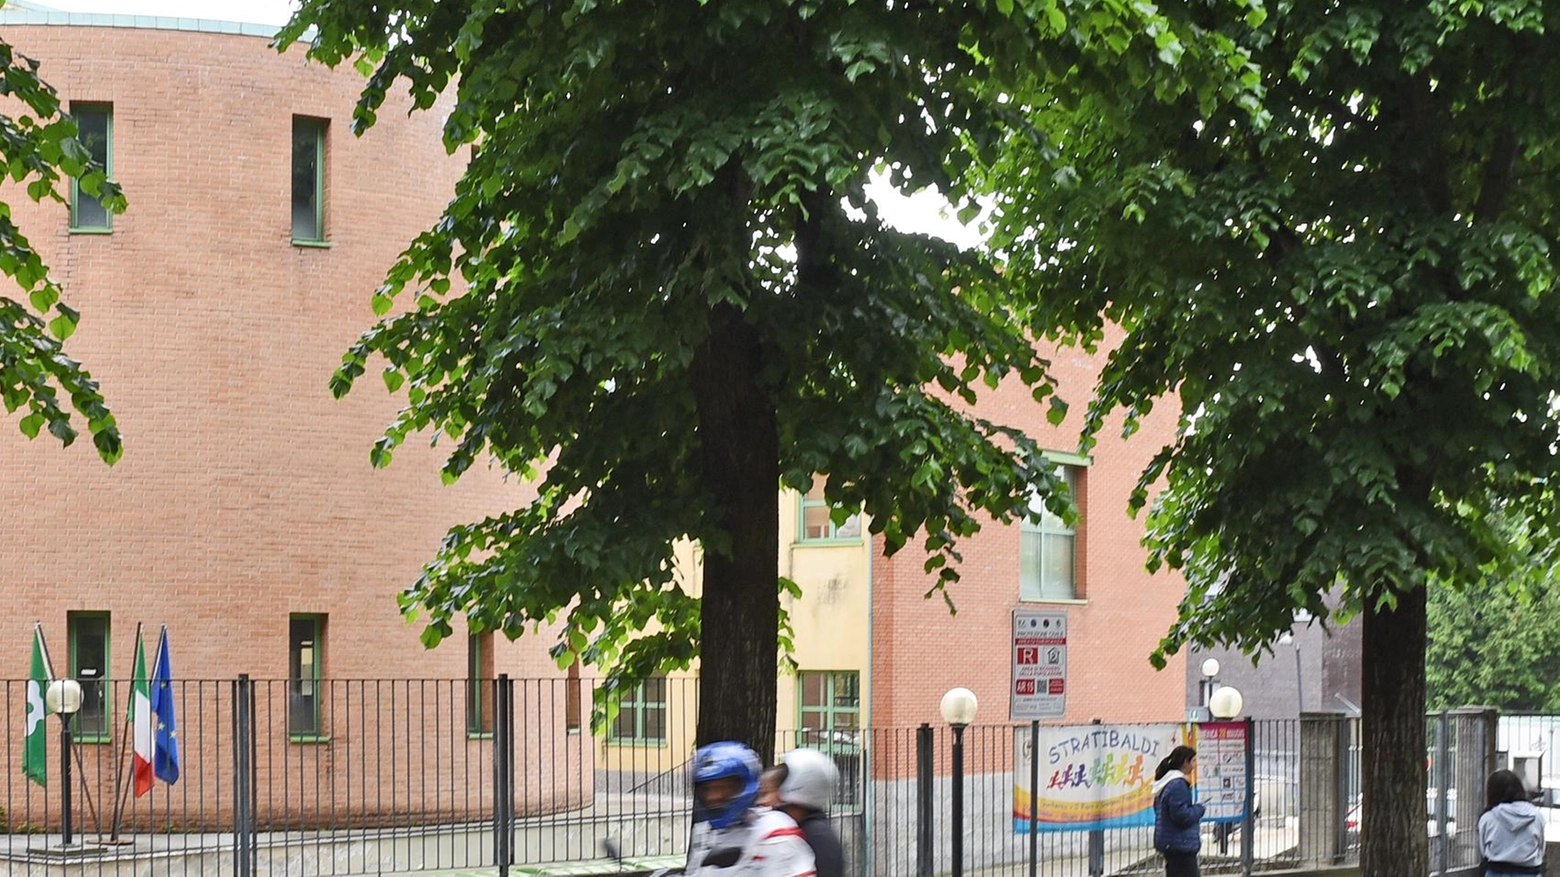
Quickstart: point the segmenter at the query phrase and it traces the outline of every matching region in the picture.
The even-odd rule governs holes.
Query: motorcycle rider
[[[693,765],[695,795],[702,810],[702,819],[695,825],[685,874],[689,877],[815,877],[814,857],[802,832],[793,819],[781,811],[754,806],[759,792],[761,764],[756,752],[739,742],[718,742],[698,748]]]
[[[832,800],[838,782],[838,770],[832,758],[815,749],[799,748],[785,754],[777,765],[766,772],[763,778],[767,797],[761,796],[757,803],[783,811],[797,823],[814,855],[817,877],[843,877],[845,868],[843,847],[828,817],[827,809]]]

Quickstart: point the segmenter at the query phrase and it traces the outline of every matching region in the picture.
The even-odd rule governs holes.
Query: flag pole
[[[50,657],[45,635],[42,628],[41,621],[35,621],[35,631],[37,638],[42,650],[46,673],[51,682],[56,678],[52,665],[52,661]]]
[[[123,815],[124,793],[130,786],[122,781],[126,766],[126,759],[130,750],[130,742],[133,731],[128,709],[125,714],[124,727],[116,758],[118,765],[115,772],[114,794],[115,800],[111,824],[111,834],[105,843],[120,844],[119,831]],[[143,624],[138,621],[136,631],[136,650],[138,654],[144,650]],[[133,655],[131,667],[135,667],[135,655]]]

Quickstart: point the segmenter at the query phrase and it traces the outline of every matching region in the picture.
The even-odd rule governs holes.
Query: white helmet
[[[782,803],[820,811],[827,809],[833,797],[838,779],[838,770],[832,758],[815,749],[799,748],[786,753],[781,759],[786,768],[786,776],[779,789],[779,797]]]

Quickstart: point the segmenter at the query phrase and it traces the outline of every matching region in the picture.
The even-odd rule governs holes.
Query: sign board
[[[1038,726],[1039,748],[1033,752],[1035,727],[1015,727],[1013,820],[1015,833],[1029,833],[1031,808],[1039,832],[1089,831],[1154,824],[1153,772],[1172,748],[1183,743],[1199,750],[1193,775],[1194,798],[1205,805],[1204,822],[1233,823],[1243,819],[1247,783],[1246,766],[1247,727],[1243,722],[1215,723],[1181,724]],[[1031,758],[1038,758],[1038,788],[1029,788]]]
[[[1010,696],[1010,720],[1061,719],[1065,715],[1067,640],[1067,617],[1065,611],[1019,608],[1012,612],[1012,646],[1010,654],[1012,665]]]
[[[1193,745],[1198,751],[1195,777],[1197,798],[1205,806],[1204,821],[1226,823],[1238,822],[1243,818],[1248,782],[1246,757],[1247,727],[1244,722],[1205,722],[1197,725],[1196,741]]]

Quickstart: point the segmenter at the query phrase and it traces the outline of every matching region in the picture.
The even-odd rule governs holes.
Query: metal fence
[[[252,680],[176,681],[181,778],[137,798],[128,781],[127,682],[97,682],[73,724],[70,790],[75,849],[61,850],[65,810],[60,720],[48,718],[47,782],[43,786],[22,777],[22,742],[28,722],[26,682],[5,682],[6,778],[0,817],[0,869],[12,874],[49,874],[68,859],[82,874],[282,874],[312,877],[598,861],[606,872],[617,866],[603,858],[609,840],[629,864],[673,864],[685,855],[693,805],[688,771],[697,707],[697,680],[659,680],[614,696],[604,726],[592,727],[591,710],[601,686],[592,680]],[[1348,861],[1356,856],[1360,823],[1358,719],[1251,722],[1249,773],[1254,807],[1242,823],[1204,827],[1203,869],[1210,873],[1246,873]],[[831,753],[842,775],[833,815],[852,876],[947,874],[954,856],[952,732],[942,725],[868,730],[837,726],[781,732],[775,753],[806,744]],[[963,731],[961,855],[967,874],[1086,877],[1160,871],[1150,827],[1029,834],[1015,826],[1015,726],[990,724]],[[1489,713],[1431,715],[1431,793],[1426,803],[1434,866],[1443,873],[1477,860],[1472,824],[1496,741]]]

